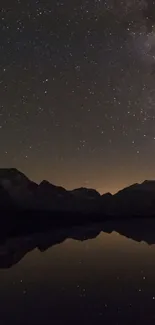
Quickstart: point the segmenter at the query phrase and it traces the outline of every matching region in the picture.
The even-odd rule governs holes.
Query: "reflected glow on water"
[[[19,262],[8,269],[0,269],[0,317],[4,324],[31,324],[44,325],[53,323],[56,324],[80,324],[103,324],[104,321],[108,322],[112,321],[112,324],[132,324],[132,322],[138,322],[141,324],[153,324],[155,320],[155,245],[149,245],[143,241],[139,243],[133,240],[114,232],[110,234],[102,232],[95,238],[84,241],[69,239],[42,252],[36,249],[25,255]]]

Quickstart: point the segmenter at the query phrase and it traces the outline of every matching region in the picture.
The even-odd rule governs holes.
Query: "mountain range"
[[[38,184],[30,180],[21,172],[14,168],[9,169],[5,168],[0,170],[0,207],[1,211],[20,211],[46,212],[50,213],[53,212],[62,214],[63,213],[71,213],[93,214],[100,215],[100,218],[107,216],[121,216],[125,217],[130,216],[155,216],[155,181],[145,181],[140,184],[137,183],[125,188],[117,193],[113,195],[109,193],[101,195],[94,189],[80,188],[69,191],[62,187],[54,185],[45,180]]]

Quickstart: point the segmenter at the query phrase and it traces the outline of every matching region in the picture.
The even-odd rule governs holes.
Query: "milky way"
[[[109,191],[114,192],[126,185],[146,179],[155,178],[155,47],[155,6],[154,1],[111,1],[83,1],[77,0],[69,1],[10,0],[2,1],[0,16],[0,146],[0,167],[16,167],[38,182],[45,178],[54,183],[70,188],[81,186],[93,187],[102,192]]]

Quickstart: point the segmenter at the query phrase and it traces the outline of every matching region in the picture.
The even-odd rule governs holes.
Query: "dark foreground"
[[[90,223],[84,226],[77,225],[72,227],[59,227],[55,225],[47,231],[26,231],[21,233],[19,229],[9,234],[1,230],[0,257],[0,312],[1,324],[31,325],[91,324],[117,324],[121,325],[136,324],[154,324],[155,318],[155,221],[151,219],[132,219],[126,220],[106,221],[102,223]]]

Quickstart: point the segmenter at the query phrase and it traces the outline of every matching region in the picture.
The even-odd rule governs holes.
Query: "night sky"
[[[62,0],[58,1],[52,0],[2,0],[0,12],[0,167],[17,167],[33,180],[38,182],[45,179],[69,189],[82,186],[93,187],[103,193],[107,191],[114,192],[127,185],[147,179],[155,179],[155,6],[154,1],[134,0],[99,0]]]

